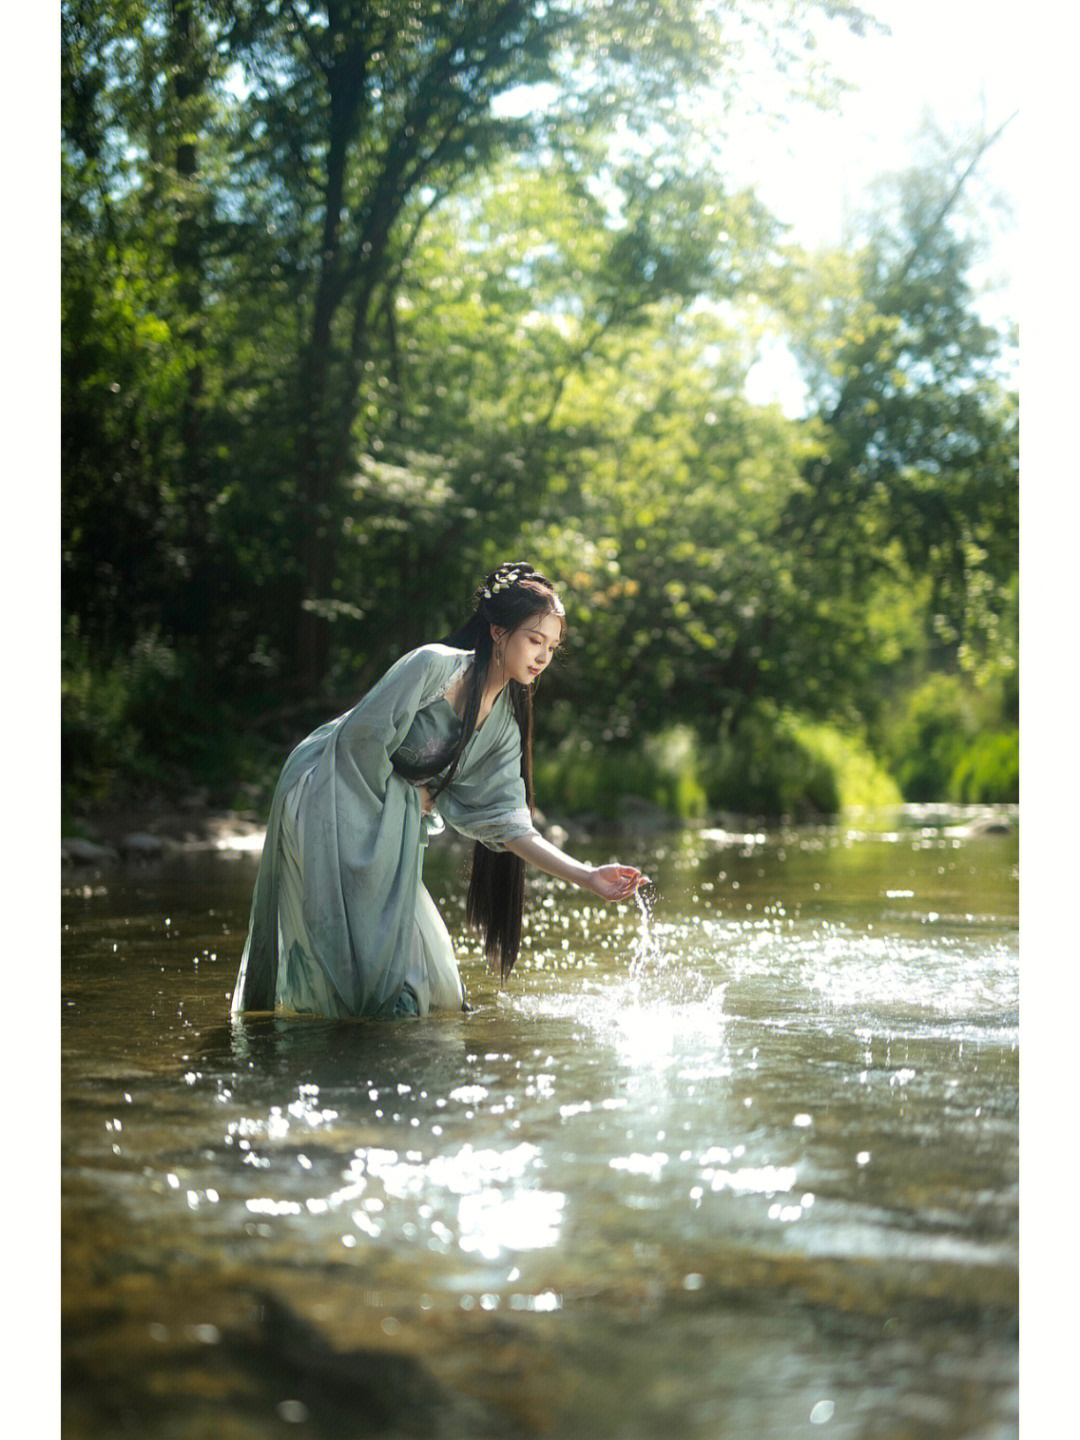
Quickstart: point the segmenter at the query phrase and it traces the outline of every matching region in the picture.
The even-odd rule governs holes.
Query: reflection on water
[[[545,879],[531,881],[527,943],[511,984],[500,994],[468,939],[461,944],[473,1013],[396,1023],[224,1018],[246,922],[254,856],[195,856],[73,884],[64,901],[65,1346],[69,1433],[107,1436],[150,1421],[165,1435],[383,1434],[669,1436],[1006,1436],[1016,1429],[1017,1082],[1016,837],[972,829],[963,815],[905,814],[876,828],[686,834],[630,857],[656,879],[655,895],[616,910]],[[453,930],[460,930],[463,888],[456,854],[433,853],[428,879]]]

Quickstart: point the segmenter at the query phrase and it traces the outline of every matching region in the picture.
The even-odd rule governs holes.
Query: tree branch
[[[953,184],[934,216],[928,228],[931,233],[938,231],[958,201],[967,182],[988,150],[996,143],[1018,112],[1014,112],[990,135],[980,140],[971,158]],[[919,240],[915,239],[900,263],[882,287],[883,291],[894,290],[903,285],[920,253],[921,247]],[[850,402],[851,394],[850,386],[845,384],[827,421],[830,426],[836,423]],[[860,352],[867,359],[875,352],[868,343]]]

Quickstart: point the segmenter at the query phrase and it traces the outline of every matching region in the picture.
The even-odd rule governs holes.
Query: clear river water
[[[502,993],[463,930],[464,851],[439,841],[427,859],[426,880],[456,938],[473,1012],[387,1023],[225,1018],[244,935],[258,852],[237,848],[179,852],[154,862],[65,874],[62,908],[63,1431],[66,1437],[449,1437],[594,1437],[598,1440],[916,1440],[1017,1435],[1018,1071],[1018,847],[1015,811],[908,810],[821,826],[754,831],[693,829],[570,848],[585,858],[639,863],[656,882],[650,905],[612,907],[531,871],[525,950]]]

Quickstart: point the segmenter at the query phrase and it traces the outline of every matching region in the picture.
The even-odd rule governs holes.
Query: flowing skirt
[[[351,1014],[329,969],[321,962],[304,917],[304,881],[303,864],[308,785],[313,771],[307,771],[284,797],[279,835],[278,897],[277,912],[279,966],[275,989],[275,1008],[287,1012],[345,1018]],[[450,935],[422,879],[424,844],[420,843],[416,852],[417,879],[415,909],[404,981],[415,995],[420,1016],[428,1014],[431,1009],[461,1009],[464,993]]]

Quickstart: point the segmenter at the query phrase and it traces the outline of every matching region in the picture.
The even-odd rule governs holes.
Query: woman
[[[636,868],[615,864],[593,867],[576,861],[540,837],[532,821],[532,689],[564,636],[564,610],[550,581],[522,562],[501,565],[477,589],[473,617],[444,644],[425,645],[399,659],[351,711],[309,735],[289,756],[275,791],[231,1013],[278,1010],[332,1017],[425,1015],[433,1008],[462,1008],[464,993],[449,935],[421,879],[423,846],[448,823],[475,842],[466,916],[484,936],[486,954],[505,979],[519,954],[526,861],[611,901],[627,898],[643,878]]]

